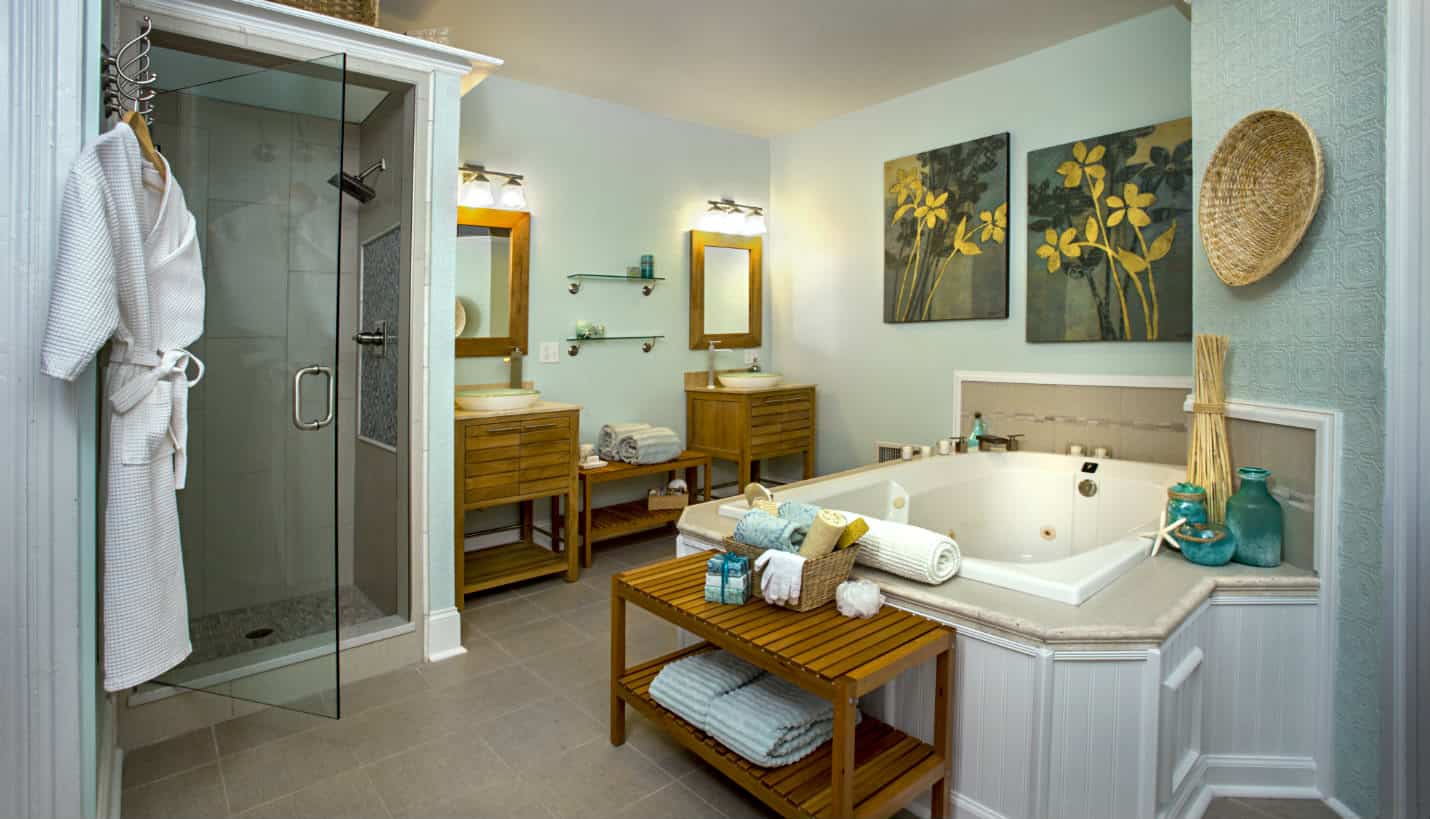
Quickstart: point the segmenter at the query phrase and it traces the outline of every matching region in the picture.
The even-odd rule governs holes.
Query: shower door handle
[[[331,424],[334,419],[335,391],[335,379],[331,367],[319,365],[312,365],[296,370],[294,376],[292,418],[295,427],[303,431],[314,431]],[[305,376],[323,374],[327,379],[326,414],[321,420],[303,421],[301,410],[301,399],[302,381]]]

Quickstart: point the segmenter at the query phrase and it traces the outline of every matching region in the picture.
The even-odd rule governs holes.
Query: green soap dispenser
[[[978,451],[980,444],[980,440],[986,433],[986,426],[981,414],[981,412],[974,412],[972,430],[967,440],[967,447],[970,452]]]

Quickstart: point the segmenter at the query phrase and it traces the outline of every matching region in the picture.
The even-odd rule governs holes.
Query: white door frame
[[[1430,16],[1421,0],[1389,0],[1387,12],[1388,82],[1387,110],[1386,441],[1384,509],[1384,634],[1380,815],[1388,819],[1430,816],[1430,706],[1425,693],[1430,690],[1430,592],[1430,556],[1422,552],[1422,535],[1430,521],[1423,498],[1430,489],[1430,434],[1423,428],[1430,411],[1430,333],[1424,328],[1424,316],[1430,312],[1430,288],[1423,279],[1430,270],[1430,248],[1424,238],[1430,228],[1430,188],[1423,177],[1430,168],[1430,133],[1424,95],[1430,92]]]
[[[0,816],[94,816],[96,809],[98,684],[95,644],[95,371],[91,367],[72,384],[40,376],[39,349],[45,329],[63,186],[69,169],[88,135],[98,131],[99,3],[92,0],[9,0],[0,12],[0,43],[11,56],[12,74],[0,89],[0,103],[14,115],[0,136],[6,183],[0,191],[0,253],[5,260],[0,279],[0,530],[0,726]]]

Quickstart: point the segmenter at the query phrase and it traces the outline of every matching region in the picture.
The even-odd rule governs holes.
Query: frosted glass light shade
[[[744,213],[737,210],[730,210],[724,218],[723,232],[734,234],[741,234],[745,233],[746,227],[746,217]]]
[[[698,229],[709,232],[723,232],[725,227],[725,214],[723,209],[718,206],[711,206],[707,211],[703,213],[698,222]]]
[[[501,194],[501,204],[503,208],[522,209],[526,207],[526,200],[524,189],[519,180],[511,179],[503,186]]]
[[[746,219],[745,233],[749,235],[756,236],[764,235],[767,231],[767,227],[764,215],[760,212],[752,212]]]
[[[489,207],[495,202],[490,182],[483,178],[478,178],[463,183],[459,190],[459,204],[465,207]]]

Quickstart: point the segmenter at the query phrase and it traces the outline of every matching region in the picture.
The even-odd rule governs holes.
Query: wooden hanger
[[[142,155],[159,173],[161,180],[167,181],[166,165],[155,146],[144,116],[134,111],[128,111],[123,114],[122,121],[129,126],[137,138]]]

